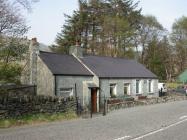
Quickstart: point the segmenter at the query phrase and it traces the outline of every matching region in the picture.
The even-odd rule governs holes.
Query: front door
[[[96,113],[97,111],[97,88],[92,88],[91,91],[91,107],[92,113]]]

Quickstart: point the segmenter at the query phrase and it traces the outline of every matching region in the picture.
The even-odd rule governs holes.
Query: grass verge
[[[167,87],[170,89],[175,89],[183,85],[182,83],[177,83],[173,82],[175,83],[166,83]]]
[[[74,112],[68,111],[70,112],[65,113],[51,114],[42,114],[28,115],[20,117],[15,119],[16,118],[8,119],[0,119],[0,128],[7,128],[16,126],[29,125],[38,124],[42,123],[58,121],[67,120],[76,119],[77,117],[76,113]]]

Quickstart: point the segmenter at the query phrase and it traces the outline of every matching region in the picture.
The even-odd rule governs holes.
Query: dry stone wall
[[[25,115],[43,113],[64,113],[70,111],[76,111],[76,100],[73,98],[59,98],[48,96],[41,96],[25,95],[7,94],[3,94],[1,95],[0,96],[0,119],[9,118],[16,118]]]
[[[137,100],[133,101],[125,101],[117,103],[112,103],[108,102],[107,107],[107,112],[124,108],[137,107],[135,106],[150,105],[154,104],[165,103],[169,102],[178,101],[187,100],[187,96],[183,95],[173,95],[173,96],[157,97],[150,98]]]

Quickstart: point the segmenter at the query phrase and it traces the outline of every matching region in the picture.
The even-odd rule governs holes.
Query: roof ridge
[[[89,55],[91,54],[83,56],[83,58],[88,56],[101,57],[111,58],[115,59],[119,59],[132,60],[136,61],[136,60],[123,57],[117,57],[109,56],[95,55],[91,55],[93,54]]]
[[[38,52],[43,53],[53,54],[65,56],[71,56],[73,55],[67,54],[65,54],[54,52],[41,51]]]

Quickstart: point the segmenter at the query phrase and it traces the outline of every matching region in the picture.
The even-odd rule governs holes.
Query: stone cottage
[[[103,97],[110,98],[110,97],[125,96],[129,95],[134,97],[141,96],[158,96],[158,81],[157,76],[147,69],[141,64],[133,60],[121,58],[106,57],[102,56],[84,55],[82,53],[82,48],[77,46],[71,47],[69,55],[66,55],[48,52],[38,51],[37,48],[37,42],[31,44],[31,48],[35,47],[37,49],[32,49],[31,56],[31,60],[38,62],[36,63],[31,62],[32,66],[31,81],[37,85],[37,94],[68,97],[71,96],[78,96],[81,102],[81,105],[85,107],[87,106],[91,106],[93,112],[98,112],[100,108],[103,104]]]

